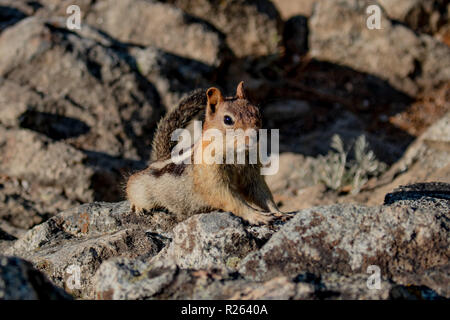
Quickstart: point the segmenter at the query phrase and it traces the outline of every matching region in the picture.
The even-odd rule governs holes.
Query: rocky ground
[[[446,0],[416,0],[378,1],[382,9],[381,30],[369,30],[365,23],[367,6],[377,1],[355,0],[311,1],[270,0],[220,2],[209,0],[105,0],[55,1],[0,0],[0,299],[215,299],[431,299],[450,298],[450,208],[450,6]],[[123,197],[123,185],[129,173],[146,166],[151,151],[149,147],[157,121],[186,93],[196,88],[216,85],[231,93],[240,80],[244,80],[250,96],[260,104],[265,127],[280,129],[280,171],[266,179],[282,211],[290,212],[289,219],[269,227],[251,227],[230,213],[218,212],[197,215],[177,224],[168,213],[139,216],[130,213]],[[67,30],[65,9],[70,4],[79,4],[83,15],[81,30]],[[380,289],[368,289],[368,266],[378,266],[381,276]],[[340,152],[330,147],[334,134],[339,135],[345,150]],[[336,176],[342,155],[348,156],[342,176]],[[358,155],[357,138],[363,135],[367,144]],[[72,281],[78,272],[81,282]]]

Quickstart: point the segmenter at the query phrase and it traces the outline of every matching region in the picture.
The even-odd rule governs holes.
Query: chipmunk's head
[[[261,126],[261,117],[258,107],[253,104],[247,99],[244,91],[243,82],[238,85],[235,97],[224,97],[219,89],[213,87],[207,90],[207,108],[205,118],[204,130],[213,129],[219,130],[223,135],[225,148],[230,147],[229,143],[233,142],[235,151],[247,150],[257,143],[257,133]],[[228,140],[228,146],[225,142],[226,135],[232,132],[243,139]],[[251,134],[252,130],[255,135]]]

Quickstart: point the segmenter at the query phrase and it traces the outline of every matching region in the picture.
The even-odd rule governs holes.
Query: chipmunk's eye
[[[224,116],[224,124],[229,125],[233,125],[234,123],[233,119],[229,116],[228,115]]]

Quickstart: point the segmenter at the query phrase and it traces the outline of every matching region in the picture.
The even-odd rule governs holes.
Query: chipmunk
[[[261,118],[258,108],[247,100],[244,92],[243,81],[237,86],[236,97],[223,97],[219,89],[213,87],[205,91],[197,91],[181,101],[176,109],[169,113],[159,122],[152,146],[152,161],[147,169],[136,173],[130,176],[127,183],[126,192],[132,210],[141,213],[147,210],[158,208],[164,208],[177,215],[181,220],[196,213],[209,212],[217,209],[229,212],[244,219],[251,224],[267,224],[282,214],[278,209],[274,201],[270,190],[260,172],[261,165],[259,161],[255,164],[208,164],[203,157],[199,163],[174,163],[171,158],[171,153],[174,142],[170,139],[174,129],[183,128],[196,116],[201,112],[205,112],[202,136],[209,128],[217,129],[225,135],[227,129],[252,129],[259,130],[261,126]],[[204,150],[212,142],[201,139],[192,146],[194,152],[200,148]],[[248,148],[251,139],[247,139],[244,146]],[[230,147],[225,144],[225,148]]]

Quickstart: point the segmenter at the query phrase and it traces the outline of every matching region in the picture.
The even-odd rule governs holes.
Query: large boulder
[[[217,76],[218,70],[215,68],[199,61],[185,58],[171,54],[153,46],[148,46],[144,48],[138,47],[130,47],[129,53],[134,60],[137,68],[141,74],[155,86],[159,93],[166,109],[169,110],[175,108],[180,99],[191,92],[199,88],[205,88],[211,85],[212,79]]]
[[[366,273],[369,266],[374,265],[380,268],[381,275],[387,278],[402,274],[423,272],[429,268],[448,265],[450,237],[448,233],[449,223],[450,201],[429,195],[421,195],[413,201],[405,195],[388,206],[368,207],[357,205],[336,205],[310,208],[299,212],[259,250],[248,255],[241,263],[240,272],[248,278],[256,280],[266,280],[279,275],[293,275],[306,271],[318,274],[337,272],[344,275],[351,275],[355,273]]]
[[[168,52],[181,56],[196,60],[211,66],[219,66],[227,59],[229,52],[222,34],[205,22],[189,15],[171,5],[145,0],[101,0],[91,6],[86,14],[86,22],[106,32],[113,37],[121,41],[145,46],[154,45]]]
[[[366,8],[377,2],[365,0],[340,0],[338,1],[322,1],[317,4],[313,14],[309,20],[309,41],[310,55],[316,59],[323,60],[350,67],[358,71],[369,73],[386,80],[395,88],[413,96],[417,95],[427,89],[437,87],[450,80],[450,47],[426,34],[419,35],[403,25],[395,23],[388,18],[385,11],[381,11],[381,28],[370,30],[365,23],[369,16],[366,12]]]
[[[2,192],[1,215],[14,224],[26,229],[44,220],[50,215],[74,205],[99,199],[116,201],[120,199],[122,191],[119,182],[123,179],[121,170],[141,168],[145,165],[138,158],[146,156],[151,139],[148,131],[153,129],[163,110],[157,93],[153,85],[130,65],[123,54],[96,40],[76,34],[62,28],[60,23],[31,17],[22,20],[4,31],[0,37],[0,88],[1,96],[0,119],[2,162],[0,170],[5,193]],[[32,217],[26,221],[25,216]]]
[[[83,37],[62,28],[60,24],[33,17],[23,20],[5,31],[0,35],[0,53],[2,57],[0,64],[0,75],[22,86],[26,90],[40,94],[40,98],[37,102],[34,94],[30,93],[30,101],[16,101],[13,93],[3,101],[6,108],[12,108],[16,104],[26,104],[29,110],[22,114],[22,126],[44,133],[54,139],[71,139],[71,143],[87,150],[93,150],[115,156],[123,156],[135,158],[142,153],[143,146],[149,144],[150,138],[147,132],[153,127],[161,114],[161,108],[156,90],[151,83],[130,66],[120,53],[91,39]]]
[[[95,179],[95,171],[84,164],[87,160],[86,154],[63,142],[56,142],[41,134],[25,129],[7,129],[0,125],[0,183],[2,190],[0,197],[0,219],[7,221],[14,226],[24,229],[28,229],[44,221],[47,216],[55,214],[59,211],[77,205],[85,201],[89,202],[94,200],[94,191],[90,188]]]
[[[138,257],[145,258],[152,257],[164,247],[167,238],[146,229],[155,226],[149,218],[136,216],[129,211],[129,205],[126,201],[118,204],[95,203],[78,207],[64,212],[48,220],[32,229],[18,240],[10,244],[9,248],[5,248],[5,254],[19,256],[32,262],[36,268],[46,273],[53,282],[77,297],[93,298],[92,278],[102,262],[112,257],[121,256],[132,258]],[[72,279],[75,271],[79,275],[78,286],[73,286]]]

